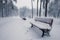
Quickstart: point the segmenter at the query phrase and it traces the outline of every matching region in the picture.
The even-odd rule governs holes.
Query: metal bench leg
[[[42,29],[42,38],[44,35],[44,31]]]
[[[50,31],[47,32],[48,36],[50,36]]]
[[[42,36],[43,38],[46,34],[46,36],[50,36],[49,31],[50,33],[50,31],[42,29],[41,29],[43,33],[42,32]]]
[[[33,25],[33,23],[31,26],[32,29]]]

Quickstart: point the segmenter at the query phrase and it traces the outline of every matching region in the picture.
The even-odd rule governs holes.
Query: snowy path
[[[25,24],[22,22],[25,22],[18,18],[7,18],[9,19],[4,19],[4,21],[0,22],[3,24],[0,24],[0,40],[25,40],[26,39],[25,36],[26,34],[25,33],[26,31],[24,27],[25,27]],[[10,20],[8,21],[5,20]]]
[[[51,34],[51,37],[43,37],[43,38],[41,37],[42,31],[40,31],[39,29],[34,27],[32,29],[30,28],[30,30],[28,30],[29,29],[29,27],[32,26],[30,24],[28,21],[24,21],[24,20],[22,20],[21,18],[4,18],[0,20],[0,40],[59,40],[60,39],[60,31],[59,30],[60,30],[60,27],[59,26],[60,26],[60,24],[59,24],[60,22],[58,21],[59,23],[56,22],[57,20],[54,20],[53,29],[52,29],[50,34]],[[28,31],[27,30],[28,30]]]

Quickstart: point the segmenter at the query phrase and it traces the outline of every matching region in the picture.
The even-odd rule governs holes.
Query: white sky
[[[24,7],[22,6],[26,6],[26,7],[31,9],[31,0],[17,0],[17,3],[14,4],[19,8]],[[33,7],[36,8],[37,6],[37,2],[36,4],[37,0],[35,0],[33,3]]]

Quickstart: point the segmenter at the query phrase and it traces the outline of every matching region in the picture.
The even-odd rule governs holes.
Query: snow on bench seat
[[[45,29],[51,29],[50,25],[45,23],[40,22],[33,20],[31,20],[30,23],[38,27],[38,28]]]

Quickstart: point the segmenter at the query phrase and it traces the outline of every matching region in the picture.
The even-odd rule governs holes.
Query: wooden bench
[[[50,32],[52,28],[53,20],[52,18],[35,18],[35,19],[30,21],[31,25],[32,24],[31,28],[34,26],[40,29],[43,33],[42,32],[42,37],[45,36],[46,33],[49,37],[50,36],[49,33]]]

